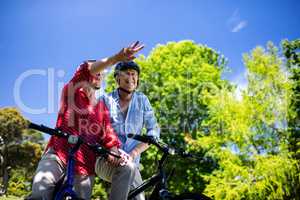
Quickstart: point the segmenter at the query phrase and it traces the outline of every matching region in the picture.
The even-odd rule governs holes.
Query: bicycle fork
[[[73,190],[74,174],[75,159],[74,156],[81,144],[81,143],[79,140],[71,150],[70,150],[68,158],[69,158],[67,164],[67,168],[66,183],[60,188],[58,192],[55,196],[55,200],[61,200],[65,198],[66,197],[69,199],[76,199],[77,197],[77,196],[74,190]]]

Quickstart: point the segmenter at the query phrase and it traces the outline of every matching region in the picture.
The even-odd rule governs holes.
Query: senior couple
[[[90,143],[99,143],[105,147],[119,154],[121,158],[118,159],[112,156],[106,158],[98,157],[87,147],[82,145],[75,155],[76,162],[75,166],[74,189],[80,198],[85,199],[91,199],[92,190],[95,174],[104,180],[111,183],[111,191],[109,197],[110,200],[126,200],[130,189],[142,184],[142,180],[138,166],[140,159],[140,155],[148,148],[148,144],[140,143],[127,137],[127,133],[141,134],[143,128],[145,128],[148,135],[159,137],[159,130],[153,110],[147,97],[143,93],[135,91],[139,85],[140,67],[133,61],[136,53],[140,51],[143,47],[138,41],[123,49],[111,57],[98,60],[89,60],[80,65],[76,71],[72,79],[64,86],[61,97],[60,108],[57,119],[56,128],[75,135],[79,135],[86,141]],[[52,136],[39,163],[33,180],[32,193],[29,199],[52,199],[55,185],[66,172],[66,167],[68,152],[70,146],[65,139]],[[104,70],[115,64],[114,77],[118,88],[108,95],[103,95],[97,101],[95,95],[95,91],[100,88]],[[146,199],[142,193],[134,198],[138,200]]]

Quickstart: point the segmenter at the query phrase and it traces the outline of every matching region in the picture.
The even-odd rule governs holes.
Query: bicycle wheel
[[[212,199],[202,194],[194,193],[184,193],[182,194],[176,195],[176,196],[171,199],[173,200],[210,200]]]

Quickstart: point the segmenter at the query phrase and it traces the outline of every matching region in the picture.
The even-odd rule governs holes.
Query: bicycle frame
[[[111,155],[117,158],[120,158],[120,156],[102,147],[101,145],[97,144],[91,144],[86,142],[78,136],[75,136],[71,134],[62,131],[58,129],[53,129],[43,125],[39,125],[32,123],[30,123],[29,128],[35,129],[36,130],[41,131],[50,135],[54,135],[60,137],[67,138],[69,143],[74,145],[70,150],[68,156],[68,158],[66,174],[63,178],[67,177],[66,178],[65,182],[63,179],[62,185],[60,185],[57,192],[55,190],[54,195],[54,200],[62,200],[66,196],[70,197],[70,200],[79,199],[74,190],[73,191],[74,176],[75,158],[75,154],[81,145],[86,145],[99,155],[104,156]]]
[[[156,185],[161,179],[161,176],[158,174],[155,175],[149,179],[145,181],[139,186],[129,192],[128,199],[131,199],[148,188],[149,188]]]
[[[159,161],[158,169],[158,173],[153,176],[145,181],[139,186],[130,191],[128,196],[128,200],[132,199],[134,197],[145,190],[151,187],[155,186],[154,190],[153,191],[150,196],[150,199],[161,199],[159,198],[163,195],[167,195],[170,196],[170,194],[167,189],[167,180],[165,171],[163,167],[166,160],[169,155],[167,151],[164,151],[164,153],[162,157]],[[161,192],[166,192],[163,194],[161,194]]]
[[[55,195],[54,193],[55,198],[53,199],[58,200],[62,200],[65,195],[69,195],[71,197],[75,199],[78,198],[74,190],[73,191],[74,173],[75,161],[74,156],[77,151],[82,143],[81,141],[78,141],[75,146],[71,149],[68,155],[67,169],[66,178],[66,182],[63,182],[59,190]]]
[[[164,167],[165,162],[168,156],[173,155],[178,155],[184,158],[193,157],[198,157],[180,149],[170,148],[169,146],[159,141],[152,136],[145,136],[130,134],[128,134],[128,137],[138,140],[138,141],[154,145],[161,151],[163,152],[162,158],[159,160],[157,174],[145,181],[139,186],[129,192],[128,199],[129,200],[136,196],[138,194],[144,191],[146,189],[155,186],[148,200],[180,200],[184,199],[199,200],[210,200],[210,198],[200,193],[189,193],[173,194],[167,190],[167,178]],[[174,173],[172,170],[170,174]]]

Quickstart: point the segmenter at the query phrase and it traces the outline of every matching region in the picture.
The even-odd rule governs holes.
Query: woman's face
[[[101,87],[101,83],[103,79],[104,75],[104,72],[99,72],[101,73],[96,73],[98,74],[91,76],[93,77],[91,82],[91,86],[95,89],[100,89]]]

